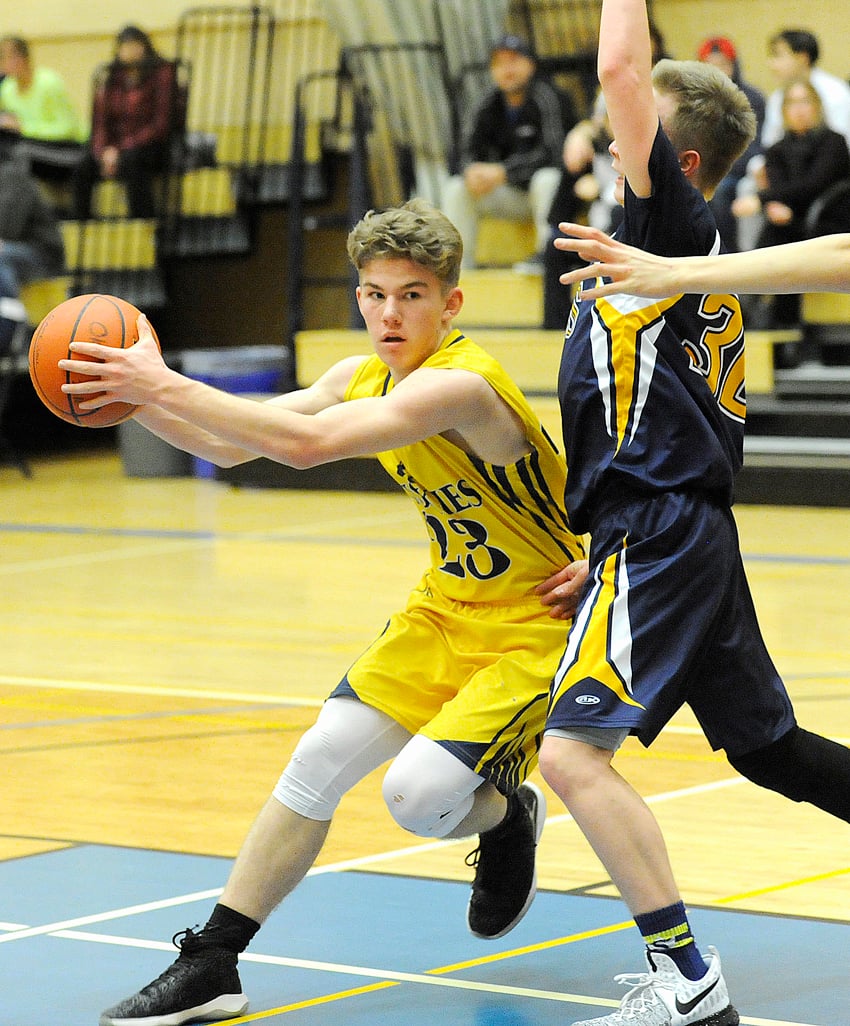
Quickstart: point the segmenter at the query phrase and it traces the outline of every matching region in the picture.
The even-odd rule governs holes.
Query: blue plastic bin
[[[285,390],[291,377],[290,355],[285,346],[254,346],[225,348],[206,350],[188,350],[182,356],[182,370],[185,375],[232,394],[257,395],[273,395]],[[208,461],[194,458],[194,476],[212,479],[215,475],[215,466]]]

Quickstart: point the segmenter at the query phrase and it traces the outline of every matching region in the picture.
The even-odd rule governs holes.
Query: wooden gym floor
[[[117,457],[102,454],[36,462],[32,480],[0,467],[0,608],[3,792],[0,844],[0,963],[4,970],[3,1022],[9,1026],[94,1025],[101,1009],[143,985],[169,963],[171,934],[205,919],[250,822],[323,698],[417,580],[427,552],[416,513],[403,495],[237,490],[209,479],[126,479]],[[486,945],[467,934],[464,923],[470,842],[432,843],[406,835],[385,814],[375,773],[346,797],[316,869],[259,933],[241,973],[252,1004],[242,1022],[345,1026],[431,1025],[440,1015],[457,1026],[562,1026],[610,1010],[621,996],[612,974],[641,969],[641,942],[596,859],[553,795],[539,853],[539,895],[523,924],[501,941]],[[753,787],[709,749],[688,713],[682,713],[649,752],[630,742],[617,758],[620,769],[651,802],[666,834],[678,877],[702,944],[718,945],[733,998],[749,1026],[847,1026],[850,1022],[850,858],[848,825]],[[850,744],[850,511],[746,507],[737,510],[745,556],[763,628],[805,726]]]

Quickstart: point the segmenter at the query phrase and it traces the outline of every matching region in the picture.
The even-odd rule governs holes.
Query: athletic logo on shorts
[[[599,697],[589,694],[583,694],[576,697],[574,701],[580,705],[593,705],[598,704],[602,701]]]

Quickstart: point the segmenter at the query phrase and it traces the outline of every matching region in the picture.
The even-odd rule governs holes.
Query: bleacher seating
[[[157,255],[157,222],[153,219],[135,219],[118,217],[103,220],[95,219],[80,221],[69,220],[61,222],[71,294],[101,293],[119,295],[143,310],[159,309],[165,305],[166,297],[163,274]]]
[[[130,224],[113,184],[102,185],[97,200],[98,220],[87,224],[65,223],[70,291],[114,291],[147,309],[168,302],[167,280],[184,287],[198,260],[225,255],[251,260],[260,244],[258,225],[271,214],[286,252],[264,270],[281,276],[266,291],[280,290],[282,334],[301,375],[311,360],[327,367],[342,336],[323,328],[320,337],[303,329],[349,318],[344,339],[364,342],[348,332],[359,322],[343,250],[348,227],[370,206],[399,202],[414,192],[439,202],[442,183],[454,167],[461,115],[488,81],[488,54],[495,37],[508,30],[527,36],[536,48],[542,70],[573,91],[580,105],[595,92],[595,56],[601,0],[429,0],[401,5],[393,0],[326,0],[322,3],[273,0],[266,6],[199,8],[187,10],[175,29],[176,60],[186,71],[187,92],[175,165],[163,181],[163,213],[158,223]],[[558,332],[542,333],[542,280],[508,269],[532,252],[530,226],[484,222],[477,257],[488,269],[464,274],[465,309],[459,323],[499,356],[555,426]],[[747,377],[753,424],[763,431],[778,399],[795,402],[803,380],[773,371],[772,347],[793,336],[771,332],[748,332]],[[844,371],[850,297],[831,295],[805,295],[801,338],[828,363]],[[812,395],[846,404],[847,384],[838,372],[811,385]],[[344,476],[316,471],[315,487],[344,486]],[[846,214],[846,198],[838,197],[821,215]],[[838,430],[838,414],[833,412],[829,430]],[[815,437],[814,420],[802,430]],[[298,487],[311,483],[297,474]],[[759,446],[751,431],[747,444]]]

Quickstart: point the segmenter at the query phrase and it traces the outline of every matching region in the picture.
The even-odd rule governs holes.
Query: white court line
[[[250,953],[243,953],[239,958],[257,963],[309,969],[402,982],[408,982],[578,1004],[617,1007],[620,1001],[590,996],[487,984],[442,976],[404,973],[388,970],[313,961]],[[124,917],[219,897],[224,888],[217,888],[40,926],[17,929],[0,937],[0,943],[41,935],[50,935],[65,939],[172,952],[174,946],[170,943],[84,932],[75,928]],[[430,850],[466,843],[467,839],[446,841],[436,841],[313,868],[306,875],[311,876],[360,868],[373,863],[400,858]],[[649,805],[717,790],[744,782],[745,778],[737,776],[730,779],[650,796],[645,799]],[[742,1026],[817,1026],[800,1022],[743,1016],[741,1020]],[[547,817],[547,823],[560,823],[573,819],[569,814]]]
[[[216,543],[214,538],[207,537],[202,539],[186,539],[182,538],[166,543],[159,541],[155,544],[138,545],[119,547],[98,552],[75,553],[61,556],[10,563],[0,566],[0,577],[18,573],[30,573],[97,563],[113,562],[120,560],[172,554],[177,550],[196,548]]]
[[[304,696],[246,692],[242,691],[236,692],[218,689],[174,688],[167,685],[139,685],[39,677],[29,677],[0,674],[0,685],[27,688],[47,687],[62,690],[77,690],[85,692],[147,695],[161,697],[176,697],[228,701],[276,706],[291,706],[321,708],[326,698],[313,698]],[[668,724],[662,729],[662,734],[685,736],[703,736],[703,730],[698,726]],[[850,737],[832,736],[831,740],[850,747]]]
[[[186,904],[219,896],[222,892],[222,887],[89,915],[9,932],[0,936],[0,944],[10,941],[67,930],[128,916]],[[314,876],[360,868],[375,863],[395,860],[433,850],[468,843],[468,838],[436,841],[414,845],[388,852],[369,855],[312,868],[306,876]],[[644,799],[649,803],[658,803],[735,785],[744,780],[740,776],[727,780],[660,794]],[[569,821],[572,817],[568,814],[547,818],[546,823],[558,823]]]
[[[272,706],[290,706],[319,708],[324,704],[325,698],[314,698],[302,696],[246,692],[236,692],[218,689],[174,688],[167,685],[133,685],[81,680],[68,680],[39,677],[29,677],[0,674],[0,685],[27,688],[45,687],[60,690],[77,690],[85,692],[145,695],[164,697],[170,696],[193,699],[231,701],[240,703],[265,704]],[[662,729],[662,734],[685,736],[703,736],[700,726],[678,725],[668,725]],[[840,744],[850,745],[850,738],[834,736],[830,739]]]
[[[373,979],[417,984],[558,1002],[616,1008],[621,1004],[618,1000],[593,996],[488,983],[449,976],[433,974],[409,973],[388,969],[250,953],[240,954],[240,961],[369,978]],[[148,941],[71,930],[55,932],[55,936],[66,939],[154,950],[173,951],[173,946],[164,942]],[[747,1026],[816,1026],[812,1024],[754,1017],[742,1017],[740,1021]]]
[[[239,960],[264,964],[358,976],[381,980],[416,983],[429,985],[539,998],[564,1002],[570,1001],[589,1004],[599,1004],[597,999],[578,995],[470,981],[455,978],[385,969],[260,954],[242,953]],[[114,944],[159,950],[173,950],[173,945],[160,942],[148,942],[68,930],[59,932],[55,935],[73,940],[83,940],[95,943]],[[620,1002],[605,1000],[601,1002],[616,1007]]]
[[[36,927],[28,927],[0,935],[0,944],[10,941],[48,934],[123,917],[180,905],[202,900],[208,900],[221,894],[224,888],[218,888],[156,901],[94,914]]]

